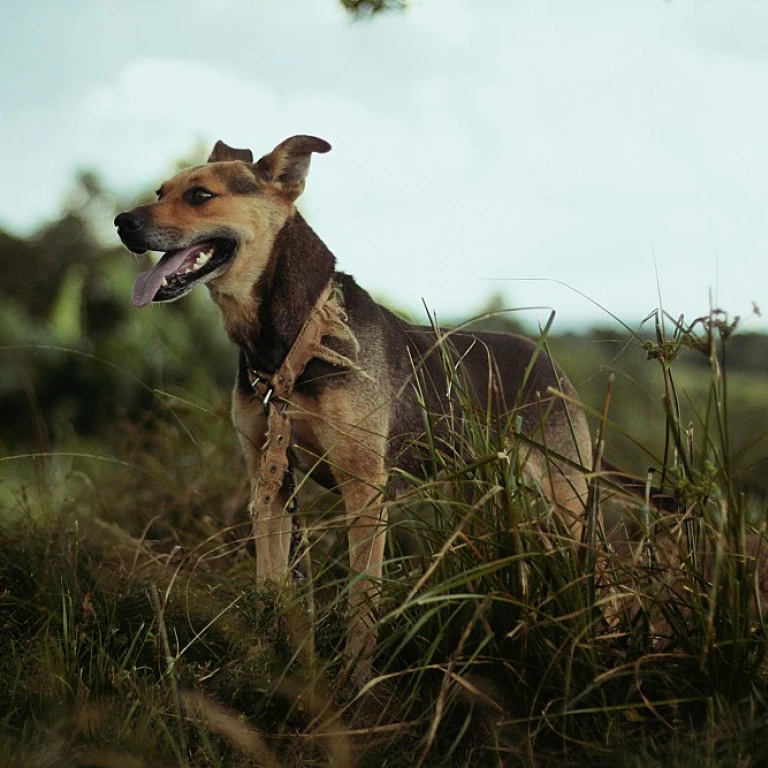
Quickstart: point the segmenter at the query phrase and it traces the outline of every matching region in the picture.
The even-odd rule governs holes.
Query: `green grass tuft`
[[[584,557],[537,489],[529,487],[520,469],[519,448],[496,436],[483,413],[455,420],[448,443],[431,442],[432,459],[441,469],[439,482],[397,478],[406,491],[393,511],[372,681],[359,692],[345,678],[346,597],[349,585],[338,498],[307,486],[300,490],[313,573],[296,591],[257,588],[248,537],[245,474],[224,401],[155,393],[156,411],[114,425],[108,441],[89,445],[75,439],[56,452],[1,462],[14,468],[17,482],[4,485],[0,553],[0,625],[5,649],[0,656],[0,766],[443,766],[447,765],[678,766],[760,765],[768,759],[765,614],[768,577],[762,542],[767,503],[742,488],[729,430],[727,352],[732,326],[715,313],[690,325],[657,323],[657,337],[645,350],[659,370],[665,394],[655,481],[679,508],[673,513],[611,496],[607,482],[593,499],[622,524],[596,532],[597,549]],[[709,392],[703,407],[686,402],[675,378],[675,360],[683,347],[703,352],[709,365]],[[608,396],[600,420],[604,437],[611,431]]]

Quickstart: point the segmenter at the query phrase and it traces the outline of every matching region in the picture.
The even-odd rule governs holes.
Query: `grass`
[[[621,518],[637,532],[631,549],[620,531],[603,530],[588,558],[574,548],[536,488],[529,488],[520,472],[517,448],[493,436],[484,413],[454,424],[450,445],[432,443],[433,458],[443,467],[441,483],[414,481],[394,513],[379,616],[374,680],[360,692],[345,681],[346,555],[339,530],[321,533],[340,511],[338,499],[305,486],[300,499],[310,537],[312,576],[293,593],[257,588],[247,536],[245,473],[224,401],[156,393],[158,408],[143,419],[117,422],[105,442],[89,445],[76,439],[55,454],[0,461],[17,479],[2,486],[2,545],[0,549],[0,629],[5,647],[0,659],[0,766],[507,766],[752,766],[768,761],[765,614],[768,571],[762,560],[765,501],[743,493],[729,435],[728,321],[716,313],[689,326],[657,322],[657,337],[645,347],[665,390],[656,480],[677,503],[675,513],[622,503]],[[675,360],[681,349],[694,347],[708,358],[709,383],[704,407],[693,409],[676,383]],[[593,483],[593,503],[617,507],[606,486]],[[597,414],[605,435],[611,431],[609,397]]]

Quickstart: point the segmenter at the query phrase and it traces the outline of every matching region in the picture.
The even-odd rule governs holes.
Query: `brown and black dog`
[[[332,319],[323,327],[322,345],[312,348],[281,409],[291,421],[289,452],[293,466],[341,492],[347,517],[350,566],[356,578],[351,588],[350,650],[356,657],[373,648],[372,618],[377,582],[381,577],[387,519],[383,495],[394,469],[422,475],[430,472],[429,455],[424,449],[425,408],[435,414],[455,414],[459,401],[446,373],[446,348],[449,366],[460,365],[476,408],[491,412],[513,440],[515,430],[526,439],[525,472],[552,501],[576,541],[581,537],[588,486],[581,467],[591,462],[590,436],[584,413],[572,404],[576,392],[558,367],[529,339],[502,333],[450,333],[446,342],[434,328],[411,325],[378,304],[347,274],[335,271],[335,258],[293,205],[303,191],[312,153],[327,153],[331,146],[320,138],[294,135],[254,164],[251,152],[217,143],[207,164],[182,171],[159,187],[157,201],[118,215],[115,221],[121,240],[132,252],[165,251],[157,266],[137,277],[133,292],[134,305],[177,300],[198,284],[206,283],[229,336],[241,353],[233,398],[233,415],[252,481],[252,510],[258,577],[280,581],[289,574],[290,515],[286,511],[289,493],[285,483],[267,506],[258,500],[263,448],[268,428],[268,410],[254,394],[256,371],[268,378],[281,368],[311,314],[319,309]],[[441,438],[439,418],[433,440]],[[566,397],[552,397],[552,389]]]

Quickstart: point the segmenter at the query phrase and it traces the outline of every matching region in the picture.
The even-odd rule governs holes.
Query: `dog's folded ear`
[[[223,141],[219,140],[216,143],[208,159],[208,163],[217,162],[222,162],[240,160],[250,164],[253,163],[253,155],[250,149],[239,149],[233,148],[224,143]]]
[[[303,192],[312,152],[325,153],[331,150],[331,145],[322,139],[313,136],[299,135],[287,139],[279,144],[274,150],[260,159],[255,166],[255,171],[261,178],[277,187],[291,200],[295,200]]]

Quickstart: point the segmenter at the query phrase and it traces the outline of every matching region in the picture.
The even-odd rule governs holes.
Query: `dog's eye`
[[[215,196],[213,193],[206,189],[201,187],[193,187],[184,194],[188,202],[193,205],[201,205]]]

